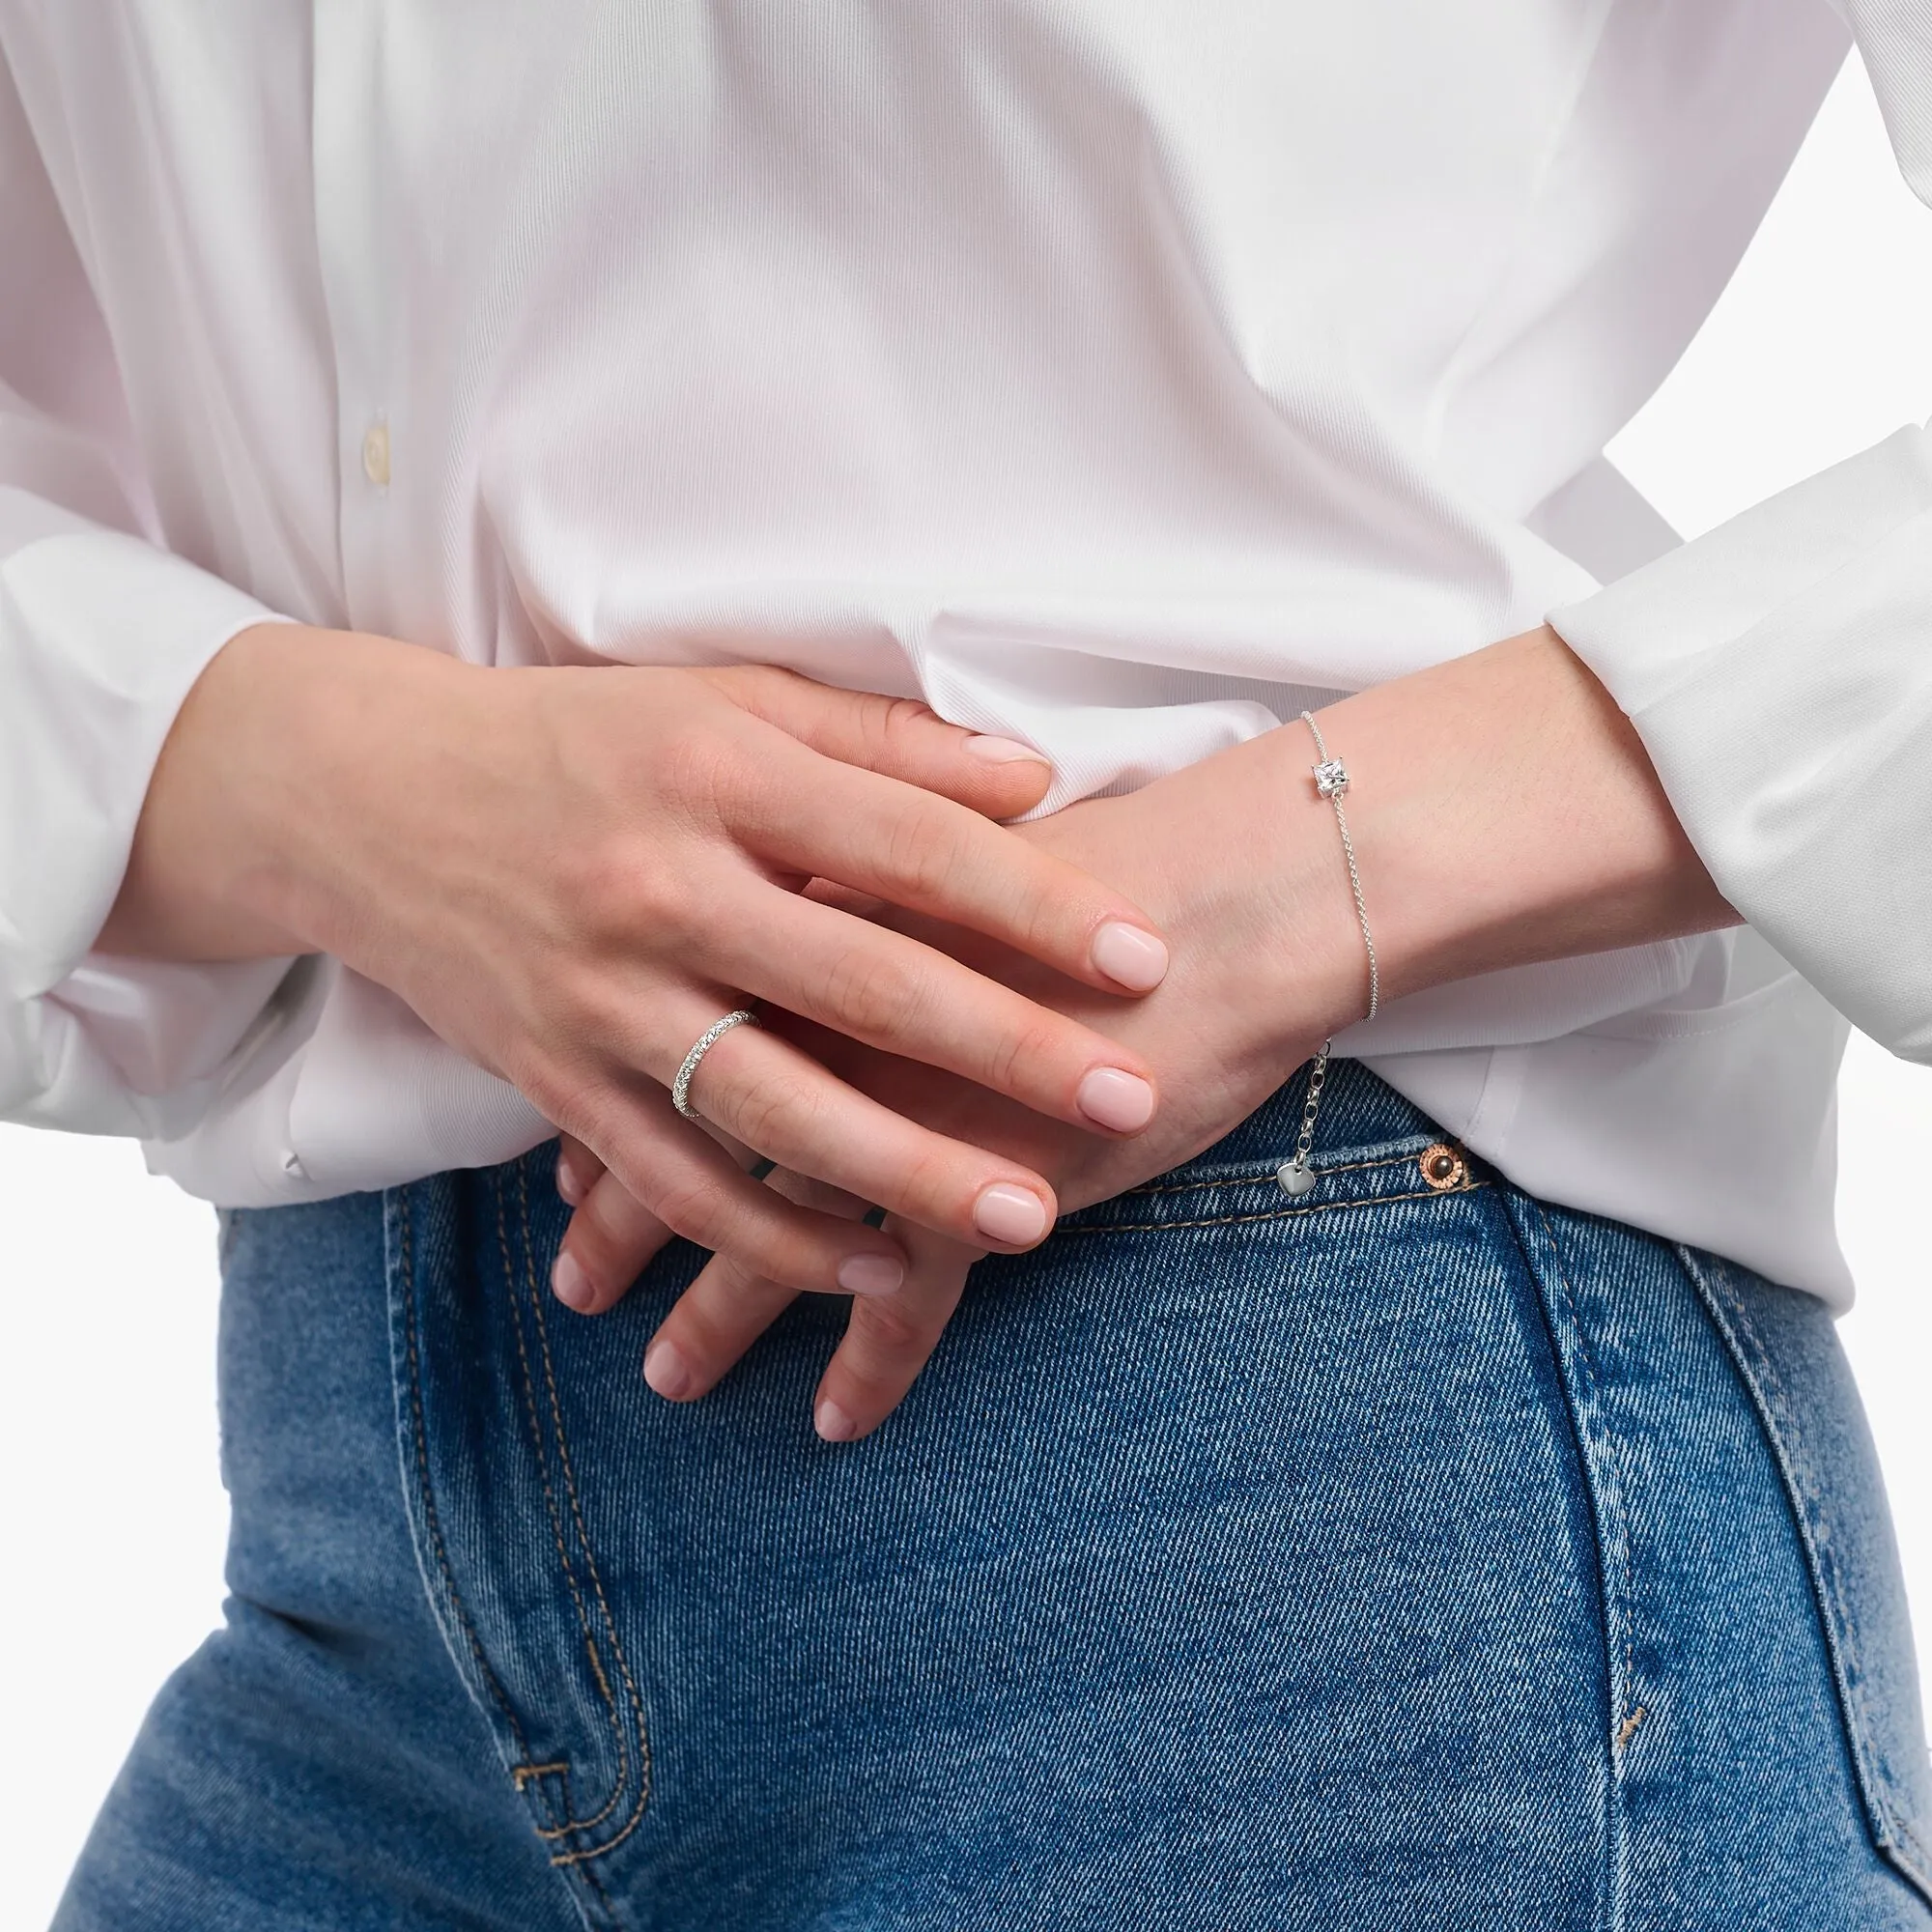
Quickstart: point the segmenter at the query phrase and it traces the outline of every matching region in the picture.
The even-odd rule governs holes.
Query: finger
[[[803,773],[792,759],[780,754],[747,779],[733,833],[765,858],[795,875],[817,875],[999,940],[1083,983],[1115,994],[1142,995],[1160,983],[1168,967],[1168,949],[1145,912],[1111,887],[949,799],[825,759]]]
[[[992,818],[1013,817],[1037,806],[1051,782],[1051,765],[1043,754],[1011,739],[977,733],[945,722],[917,699],[840,690],[777,668],[747,666],[711,670],[703,674],[745,708],[827,757],[945,796]]]
[[[1047,1116],[1092,1131],[1124,1135],[1142,1132],[1152,1121],[1158,1101],[1148,1063],[1130,1049],[918,940],[793,895],[750,885],[734,890],[724,915],[689,963],[696,970],[883,1052],[946,1069]]]
[[[876,1301],[853,1302],[847,1329],[820,1381],[814,1400],[814,1429],[828,1442],[855,1441],[873,1431],[898,1406],[927,1363],[962,1295],[970,1268],[980,1253],[915,1229],[894,1228],[906,1244],[912,1264],[904,1287],[895,1295]]]
[[[795,1289],[863,1294],[894,1292],[903,1278],[905,1257],[898,1243],[874,1228],[795,1204],[743,1173],[728,1151],[698,1126],[677,1117],[662,1088],[629,1094],[606,1088],[598,1094],[596,1119],[572,1122],[572,1130],[602,1157],[611,1172],[598,1188],[614,1182],[669,1231],[698,1246],[734,1256],[760,1274]],[[604,1282],[598,1292],[614,1296],[615,1285]]]
[[[670,1229],[606,1170],[582,1196],[571,1218],[552,1273],[553,1293],[568,1307],[584,1316],[604,1313],[623,1298],[644,1266],[671,1238]]]
[[[714,1256],[679,1297],[648,1344],[643,1362],[643,1379],[658,1395],[672,1401],[691,1401],[710,1392],[796,1297],[795,1292],[751,1272],[727,1257]],[[797,1201],[856,1221],[867,1211],[864,1201],[781,1169],[771,1178],[771,1188]]]
[[[558,1154],[555,1180],[559,1196],[569,1205],[576,1208],[607,1171],[601,1158],[580,1139],[564,1132],[558,1136]],[[724,1134],[722,1129],[711,1128],[712,1135],[731,1153],[741,1167],[751,1169],[753,1180],[763,1180],[777,1164],[762,1156],[755,1156]]]
[[[744,1146],[801,1175],[829,1183],[930,1230],[987,1247],[1017,1253],[1044,1237],[1058,1209],[1053,1190],[1039,1175],[1017,1162],[923,1126],[849,1086],[775,1031],[740,1026],[721,1037],[703,1058],[690,1084],[690,1103]],[[691,1236],[795,1288],[817,1289],[838,1286],[764,1266],[760,1255],[731,1241]]]
[[[605,1172],[601,1159],[582,1142],[568,1134],[561,1134],[554,1177],[558,1195],[573,1208],[579,1206]]]
[[[581,1315],[602,1314],[622,1299],[647,1264],[672,1237],[666,1225],[624,1187],[586,1145],[568,1135],[559,1137],[558,1190],[575,1208],[552,1273],[553,1291],[563,1303]],[[746,1177],[753,1181],[762,1180],[774,1165],[758,1156]]]
[[[680,1297],[649,1342],[643,1360],[643,1380],[663,1399],[679,1402],[694,1400],[709,1392],[796,1297],[798,1292],[753,1273],[727,1258],[715,1257]]]

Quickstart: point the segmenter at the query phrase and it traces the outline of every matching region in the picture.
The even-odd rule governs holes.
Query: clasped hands
[[[1157,987],[1137,997],[1068,977],[1001,938],[817,879],[806,895],[910,940],[1122,1049],[1115,1058],[1149,1080],[1159,1099],[1150,1118],[1106,1133],[1060,1109],[1026,1104],[1018,1081],[968,1077],[854,1037],[886,1027],[838,1029],[790,1011],[764,1009],[766,1029],[898,1122],[1016,1166],[1063,1210],[1104,1199],[1146,1180],[1211,1145],[1269,1095],[1361,998],[1341,856],[1319,841],[1326,824],[1315,813],[1313,864],[1286,864],[1296,810],[1315,804],[1304,767],[1275,742],[1231,750],[1126,797],[1094,800],[998,834],[1016,878],[1043,856],[1121,893],[1173,946],[1172,965]],[[890,1207],[878,1233],[904,1255],[904,1279],[853,1297],[847,1327],[814,1397],[814,1426],[826,1440],[850,1440],[874,1429],[913,1385],[961,1297],[971,1265],[992,1246],[955,1214],[934,1213],[918,1189],[858,1183],[835,1147],[795,1134],[781,1158],[762,1114],[753,1119],[737,1096],[757,1091],[756,1048],[742,1029],[711,1048],[692,1090],[700,1112],[719,1105],[735,1131],[712,1136],[737,1164],[782,1158],[764,1186],[793,1207],[852,1225],[876,1202]],[[661,1396],[683,1402],[709,1391],[810,1281],[802,1267],[773,1269],[760,1253],[724,1243],[665,1319],[645,1352],[644,1378]],[[564,1136],[557,1183],[575,1210],[554,1280],[561,1299],[587,1315],[610,1309],[673,1232],[664,1216],[576,1136]],[[675,1164],[677,1143],[701,1131],[659,1109],[628,1157],[645,1166]],[[1037,1230],[1012,1229],[1006,1252],[1031,1247],[1051,1226],[1043,1215]]]
[[[1047,791],[1049,768],[1025,746],[962,730],[914,702],[833,689],[775,668],[475,667],[389,638],[270,623],[242,632],[215,655],[184,703],[152,778],[121,893],[98,942],[103,951],[185,961],[327,953],[398,995],[452,1047],[518,1088],[567,1138],[562,1175],[582,1198],[554,1281],[561,1298],[588,1314],[610,1307],[672,1234],[715,1254],[647,1358],[652,1385],[685,1398],[707,1389],[797,1292],[859,1296],[817,1406],[823,1432],[849,1437],[876,1424],[910,1384],[981,1251],[1023,1252],[1046,1236],[1062,1205],[1100,1199],[1213,1142],[1279,1083],[1331,1022],[1317,983],[1291,988],[1294,948],[1275,943],[1290,908],[1264,854],[1287,803],[1244,746],[1137,793],[1009,829]],[[685,1054],[721,1015],[753,1001],[766,1023],[729,1031],[706,1054],[691,1094],[703,1124],[680,1117],[668,1091]]]
[[[388,638],[265,624],[230,640],[190,691],[157,761],[102,950],[184,961],[327,952],[397,994],[451,1046],[517,1087],[564,1136],[558,1179],[575,1208],[554,1280],[560,1298],[588,1315],[610,1308],[672,1234],[714,1251],[646,1351],[645,1377],[666,1397],[701,1396],[801,1291],[853,1294],[849,1326],[817,1392],[820,1433],[846,1439],[874,1428],[912,1384],[982,1252],[1036,1246],[1060,1209],[1109,1198],[1212,1146],[1365,1006],[1365,966],[1342,854],[1298,733],[1271,731],[1122,796],[1007,826],[1044,796],[1050,773],[1025,747],[950,726],[918,703],[835,690],[773,668],[476,668]],[[1384,999],[1477,973],[1734,924],[1627,719],[1556,634],[1544,627],[1343,699],[1332,735],[1364,783],[1352,829],[1375,911]],[[721,1037],[692,1088],[703,1125],[677,1114],[668,1091],[689,1047],[722,1015],[756,1000],[766,1022]]]

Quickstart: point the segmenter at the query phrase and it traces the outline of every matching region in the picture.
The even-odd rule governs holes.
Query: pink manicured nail
[[[1042,753],[1024,744],[1004,737],[977,735],[967,739],[964,748],[968,754],[989,764],[1000,765],[1022,761],[1045,764],[1051,763]]]
[[[1095,969],[1118,984],[1135,992],[1148,992],[1160,984],[1169,968],[1169,952],[1160,938],[1141,928],[1120,922],[1110,922],[1095,931],[1090,954]]]
[[[643,1362],[643,1378],[650,1388],[665,1400],[679,1401],[689,1395],[695,1385],[695,1378],[687,1362],[675,1346],[660,1338],[649,1345]]]
[[[1047,1213],[1044,1205],[1030,1191],[1009,1183],[997,1183],[983,1190],[974,1206],[974,1224],[978,1231],[993,1241],[1010,1246],[1028,1246],[1037,1241],[1046,1233]]]
[[[1079,1109],[1098,1125],[1120,1132],[1135,1132],[1146,1126],[1154,1112],[1154,1092],[1147,1081],[1121,1069],[1104,1067],[1091,1070],[1081,1081],[1076,1096]]]
[[[838,1266],[837,1279],[839,1287],[848,1293],[859,1295],[876,1295],[892,1293],[902,1286],[905,1276],[904,1264],[895,1257],[875,1254],[862,1254],[848,1257]]]
[[[565,1157],[559,1156],[556,1166],[555,1184],[560,1198],[568,1205],[574,1208],[580,1205],[584,1197],[586,1190],[576,1169]]]
[[[553,1291],[558,1300],[578,1313],[588,1313],[596,1300],[596,1289],[586,1272],[567,1250],[558,1255],[552,1273]]]
[[[819,1437],[828,1442],[843,1442],[853,1439],[859,1432],[855,1420],[836,1403],[828,1399],[820,1402],[816,1406],[814,1414],[814,1426]]]

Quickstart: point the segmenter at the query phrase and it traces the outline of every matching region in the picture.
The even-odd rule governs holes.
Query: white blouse
[[[1913,428],[1683,549],[1600,456],[1696,329],[1744,248],[1854,35],[1871,66],[1907,178],[1932,193],[1932,37],[1909,1],[1582,0],[567,0],[181,6],[178,0],[0,0],[0,1116],[145,1138],[153,1165],[224,1204],[300,1200],[511,1156],[549,1131],[520,1095],[443,1048],[394,997],[329,961],[144,966],[93,956],[161,739],[198,670],[235,631],[270,614],[393,635],[480,663],[775,661],[847,686],[923,695],[952,720],[1030,740],[1056,761],[1054,803],[1136,785],[1345,693],[1553,618],[1633,717],[1693,839],[1751,929],[1496,975],[1406,1000],[1340,1040],[1528,1189],[1692,1241],[1839,1300],[1850,1288],[1832,1235],[1833,1083],[1847,1016],[1902,1054],[1932,1059],[1932,867],[1917,863],[1932,803],[1932,445]]]

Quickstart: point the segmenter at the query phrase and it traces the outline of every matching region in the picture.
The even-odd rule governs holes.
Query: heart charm
[[[1277,1170],[1276,1179],[1283,1190],[1293,1196],[1300,1196],[1310,1191],[1316,1185],[1317,1176],[1307,1167],[1291,1160],[1285,1163]]]

